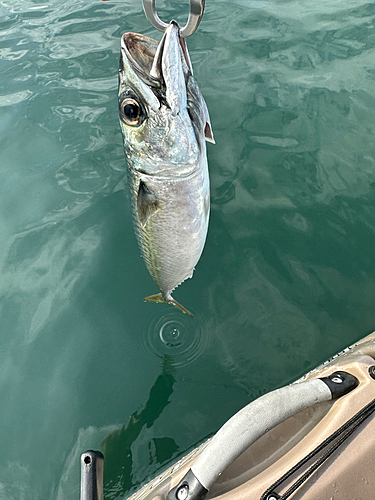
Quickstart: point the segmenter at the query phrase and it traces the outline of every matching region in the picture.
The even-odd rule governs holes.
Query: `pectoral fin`
[[[144,228],[148,220],[161,206],[161,202],[153,192],[148,189],[146,184],[141,180],[138,188],[137,205],[137,209],[139,220],[142,226]]]

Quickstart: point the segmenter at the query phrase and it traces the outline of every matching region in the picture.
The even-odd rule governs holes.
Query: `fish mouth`
[[[139,77],[148,85],[155,87],[160,87],[160,83],[157,78],[151,77],[151,71],[156,52],[159,44],[156,40],[146,36],[131,32],[123,34],[121,41],[122,55],[120,62],[120,71],[124,71],[123,58],[124,56],[132,68]]]
[[[142,80],[146,85],[150,86],[158,98],[166,104],[177,113],[186,101],[186,82],[189,76],[192,72],[190,60],[184,40],[179,35],[180,28],[176,21],[171,21],[167,28],[160,42],[146,36],[130,32],[123,35],[121,42],[123,57],[125,57],[133,70]],[[122,59],[120,70],[124,68]]]

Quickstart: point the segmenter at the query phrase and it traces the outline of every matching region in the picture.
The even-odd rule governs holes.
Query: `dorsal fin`
[[[206,121],[204,131],[206,141],[210,142],[214,144],[215,144],[215,142],[211,125],[208,109],[205,101],[202,95],[202,104],[204,112],[205,119]]]
[[[206,141],[210,142],[214,144],[215,144],[215,142],[212,131],[211,124],[209,121],[207,121],[204,129],[205,137]]]

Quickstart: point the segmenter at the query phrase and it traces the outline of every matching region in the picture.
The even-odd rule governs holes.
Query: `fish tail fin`
[[[170,300],[167,300],[167,303],[171,304],[178,309],[183,312],[183,313],[188,315],[192,317],[194,316],[193,314],[178,302],[174,299],[173,300],[172,296]]]
[[[145,302],[166,303],[171,304],[181,311],[185,314],[187,314],[193,318],[193,314],[178,302],[170,295],[167,299],[164,298],[161,293],[151,295],[145,298],[144,300]]]
[[[144,301],[147,302],[151,302],[162,303],[167,301],[163,298],[161,293],[159,293],[157,294],[151,295],[145,298]]]

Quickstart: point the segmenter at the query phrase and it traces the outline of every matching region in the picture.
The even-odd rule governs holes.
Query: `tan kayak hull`
[[[357,377],[360,383],[358,387],[350,393],[337,400],[318,404],[290,418],[270,431],[247,449],[233,464],[229,466],[212,487],[206,497],[224,500],[258,500],[273,483],[367,404],[375,398],[375,380],[369,376],[369,367],[375,364],[375,332],[374,332],[296,382],[327,376],[338,370],[346,371]],[[290,498],[294,500],[375,500],[375,420],[372,415],[345,442]],[[170,489],[175,486],[191,467],[203,448],[207,445],[208,441],[187,455],[132,496],[130,500],[164,500]],[[285,491],[296,478],[292,477],[288,482],[284,482],[279,493]]]

